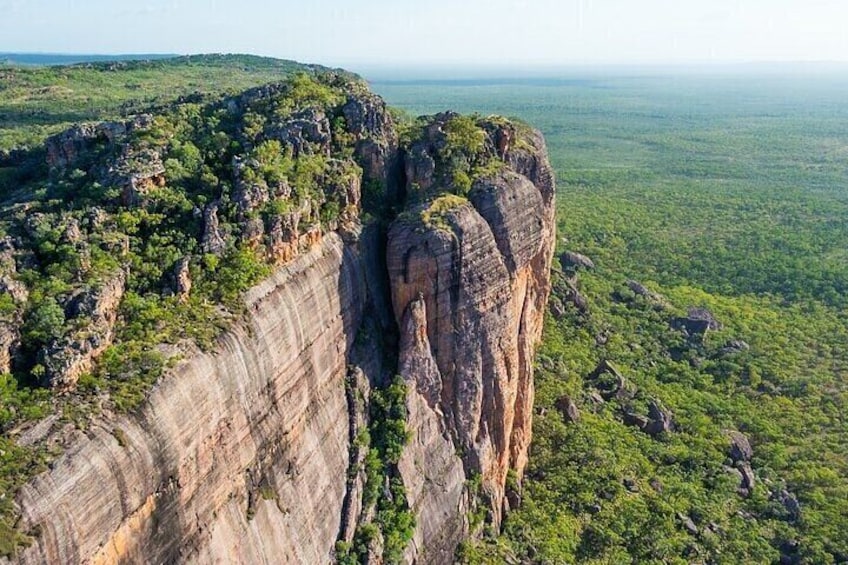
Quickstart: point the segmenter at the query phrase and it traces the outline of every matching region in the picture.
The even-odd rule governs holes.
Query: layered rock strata
[[[484,495],[489,501],[492,525],[499,526],[506,504],[507,478],[511,471],[520,478],[526,465],[530,440],[533,396],[532,363],[535,344],[540,337],[545,304],[550,290],[549,271],[552,257],[553,231],[551,200],[526,177],[510,171],[476,182],[468,201],[455,200],[455,207],[443,211],[438,226],[427,229],[422,220],[399,220],[389,232],[388,263],[394,311],[403,329],[400,349],[401,373],[419,399],[409,400],[412,408],[422,401],[428,406],[461,457],[467,476],[481,475]],[[411,341],[406,334],[414,330],[421,338]],[[420,431],[432,424],[419,424]]]
[[[342,214],[322,231],[299,233],[296,214],[271,220],[268,233],[244,231],[245,242],[265,243],[275,273],[246,294],[246,316],[220,337],[211,352],[190,351],[157,384],[136,414],[99,416],[84,429],[61,432],[65,453],[19,491],[20,531],[33,534],[33,542],[14,557],[18,563],[215,562],[327,563],[334,561],[336,541],[352,542],[361,526],[374,520],[374,509],[363,505],[365,448],[357,440],[368,427],[369,394],[399,373],[407,386],[406,427],[411,438],[391,472],[401,479],[416,524],[403,558],[410,563],[451,563],[458,544],[472,533],[467,513],[481,504],[496,529],[518,494],[530,444],[533,395],[532,362],[549,291],[554,235],[554,181],[541,134],[500,121],[486,121],[474,131],[485,166],[474,164],[468,191],[447,185],[443,165],[452,115],[437,116],[423,131],[421,140],[401,148],[391,118],[379,97],[365,94],[350,97],[340,111],[355,142],[356,174],[323,190],[339,204]],[[329,131],[324,116],[305,112],[275,134],[303,153],[322,152]],[[381,188],[389,208],[407,209],[385,230],[377,221],[362,232],[358,216],[361,186]],[[112,131],[95,128],[53,138],[50,152],[55,168],[73,161],[86,144]],[[196,211],[201,220],[200,249],[220,255],[229,236],[218,221],[219,201]],[[123,286],[93,295],[89,309],[111,327]],[[236,205],[247,220],[262,196],[245,183],[237,192]],[[180,297],[192,291],[189,273],[182,261],[170,275]],[[111,329],[92,344],[82,371],[111,337]]]
[[[365,294],[359,260],[334,233],[312,249],[247,293],[247,319],[221,337],[213,353],[192,354],[161,381],[139,414],[94,422],[86,432],[76,432],[65,455],[49,470],[24,487],[19,496],[26,530],[40,529],[40,536],[18,556],[18,563],[232,562],[329,563],[339,528],[348,462],[348,426],[345,390],[346,356],[360,322]]]

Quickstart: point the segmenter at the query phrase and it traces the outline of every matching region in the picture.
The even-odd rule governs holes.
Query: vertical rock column
[[[533,350],[541,334],[544,308],[550,289],[550,269],[554,240],[553,180],[541,136],[534,133],[522,146],[521,154],[506,154],[507,168],[476,181],[467,200],[453,197],[450,206],[439,206],[438,218],[429,212],[426,203],[397,219],[389,231],[387,262],[392,291],[393,309],[400,328],[400,372],[409,387],[410,428],[413,437],[400,467],[418,523],[416,537],[428,551],[446,552],[452,540],[438,534],[446,528],[456,529],[457,516],[439,516],[428,503],[455,490],[457,479],[418,485],[423,479],[414,462],[428,460],[421,454],[439,444],[440,454],[452,444],[455,450],[454,459],[463,463],[465,477],[480,476],[484,501],[489,503],[491,523],[499,528],[506,503],[507,478],[511,471],[520,479],[526,465],[531,433],[533,392],[532,369]],[[461,513],[468,509],[455,495],[448,505]],[[431,464],[450,469],[441,459],[430,454]],[[444,562],[432,554],[424,557],[429,561]]]

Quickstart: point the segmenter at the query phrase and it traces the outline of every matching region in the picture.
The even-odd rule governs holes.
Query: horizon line
[[[463,69],[472,67],[494,69],[509,69],[516,67],[539,69],[551,69],[567,67],[603,66],[618,67],[643,67],[647,66],[664,67],[697,66],[707,67],[724,66],[768,65],[821,65],[848,66],[848,59],[737,59],[718,60],[704,59],[678,60],[606,60],[523,61],[519,60],[502,62],[493,61],[397,60],[348,60],[324,61],[307,61],[285,56],[243,52],[216,51],[183,53],[150,51],[134,52],[73,52],[51,51],[22,51],[0,50],[0,56],[46,56],[69,57],[136,57],[153,56],[167,58],[212,55],[252,56],[264,58],[299,62],[326,66],[353,65],[377,68],[392,68],[398,66],[420,68],[452,68]]]

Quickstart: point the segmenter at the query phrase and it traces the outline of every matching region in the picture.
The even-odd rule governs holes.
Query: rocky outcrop
[[[175,293],[181,302],[187,301],[193,285],[190,272],[190,257],[183,257],[176,263],[174,271],[174,275]]]
[[[355,155],[359,164],[363,167],[364,179],[366,183],[382,183],[385,187],[388,196],[395,197],[399,163],[398,148],[398,137],[393,121],[384,101],[378,96],[368,93],[363,93],[356,96],[351,96],[342,109],[348,131],[356,137]]]
[[[126,122],[108,122],[79,124],[63,132],[50,137],[46,140],[45,145],[47,154],[46,161],[49,167],[56,169],[61,169],[77,163],[80,156],[99,142],[113,145],[133,131],[149,127],[152,122],[152,116],[145,114],[141,114]]]
[[[218,216],[218,211],[220,203],[216,201],[206,205],[202,213],[203,223],[203,230],[201,238],[201,247],[204,252],[219,255],[226,249],[226,241],[225,236],[220,228],[220,224]]]
[[[6,304],[7,311],[0,313],[0,374],[11,372],[13,360],[20,345],[20,328],[23,308],[29,297],[29,293],[25,285],[16,279],[17,271],[15,257],[15,246],[11,237],[5,237],[0,240],[0,293],[11,300],[11,304]]]
[[[674,318],[671,322],[671,327],[676,330],[681,332],[689,338],[700,339],[710,330],[714,331],[722,329],[721,324],[710,311],[704,308],[689,308],[687,316]]]
[[[716,354],[720,357],[725,357],[740,354],[750,350],[750,345],[743,340],[735,339],[727,342]]]
[[[729,454],[734,463],[743,462],[749,462],[753,456],[753,449],[747,437],[743,433],[736,431],[729,431],[728,435],[730,439],[730,449]]]
[[[338,236],[330,235],[311,251],[278,271],[246,295],[247,319],[221,337],[213,353],[193,353],[156,386],[140,413],[94,422],[86,433],[76,432],[65,455],[46,472],[24,487],[19,496],[25,531],[40,530],[40,535],[16,559],[21,563],[210,562],[262,562],[270,557],[281,563],[329,563],[339,527],[348,461],[348,426],[345,390],[346,356],[361,318],[365,290],[359,261]]]
[[[249,249],[268,260],[274,273],[245,294],[244,312],[208,351],[185,344],[134,414],[113,414],[108,400],[82,431],[48,420],[16,432],[29,443],[45,439],[64,445],[63,455],[18,491],[19,531],[34,538],[13,557],[18,563],[213,562],[329,563],[337,544],[355,541],[363,526],[380,523],[374,502],[365,503],[365,491],[379,483],[381,495],[414,514],[415,528],[402,556],[410,563],[451,563],[460,542],[472,532],[467,513],[482,507],[492,528],[499,529],[506,511],[520,503],[520,483],[529,455],[534,393],[532,364],[548,296],[554,241],[554,179],[541,133],[498,119],[478,121],[471,134],[478,154],[461,157],[463,172],[446,171],[447,135],[457,114],[437,115],[418,140],[401,149],[392,119],[383,101],[352,85],[332,108],[298,108],[266,119],[250,139],[240,130],[245,145],[277,140],[287,156],[313,158],[326,167],[302,186],[248,174],[249,154],[220,166],[233,176],[195,205],[190,246],[162,260],[162,294],[191,305],[208,283],[203,267],[216,262],[200,253],[227,257],[229,250]],[[64,310],[63,336],[48,341],[38,355],[46,386],[69,392],[112,341],[122,296],[134,283],[122,272],[90,288],[83,277],[57,302]],[[165,183],[164,155],[149,147],[114,146],[140,123],[80,127],[50,140],[47,160],[57,175],[102,142],[113,148],[106,163],[87,168],[121,190],[121,202],[109,202],[107,208],[146,207]],[[380,450],[367,440],[374,388],[383,388],[396,373],[406,382],[405,413],[409,441],[397,458],[381,462],[377,484],[366,460]],[[93,226],[109,222],[109,212],[93,211],[65,224],[53,221],[66,245],[80,246]],[[234,115],[286,85],[270,85],[224,101],[218,109]],[[378,532],[366,540],[366,552],[376,564],[395,540]],[[359,209],[369,197],[384,219],[362,228]],[[31,239],[39,233],[37,213],[30,215]],[[399,478],[404,492],[394,493]]]
[[[295,157],[305,154],[317,154],[330,155],[330,144],[332,140],[329,119],[323,111],[312,108],[308,108],[273,126],[265,132],[268,137],[278,140],[282,143],[291,147]]]
[[[96,359],[112,342],[119,306],[125,290],[126,276],[122,270],[116,274],[95,290],[81,293],[68,306],[66,315],[72,320],[80,321],[80,328],[52,341],[39,352],[39,361],[45,369],[41,384],[59,391],[67,391],[73,389],[81,375],[90,371]]]
[[[595,268],[594,262],[588,257],[580,253],[569,251],[565,251],[560,257],[560,263],[563,269],[566,270],[588,269],[590,270]]]
[[[404,348],[428,343],[434,363],[423,363],[427,369],[409,369],[402,375],[428,403],[433,415],[444,414],[445,427],[462,456],[466,476],[479,475],[494,527],[499,527],[505,505],[506,479],[511,470],[520,478],[526,465],[530,440],[533,396],[532,363],[535,342],[539,339],[545,305],[550,289],[550,269],[554,242],[552,178],[543,145],[532,135],[523,145],[537,150],[506,161],[515,165],[475,182],[467,200],[454,196],[445,196],[421,205],[394,223],[389,232],[387,259],[394,313],[403,332],[414,331],[427,335],[415,342],[402,333],[401,358],[410,354]],[[407,173],[431,175],[421,163],[428,160],[418,147],[415,166],[406,165]],[[407,181],[421,186],[429,180],[409,177]],[[433,425],[420,423],[413,433]],[[408,319],[422,320],[410,327]]]

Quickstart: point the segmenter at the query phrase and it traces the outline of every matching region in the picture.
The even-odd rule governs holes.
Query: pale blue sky
[[[171,52],[246,52],[333,65],[450,63],[460,65],[548,65],[582,63],[652,63],[827,60],[848,62],[848,0],[312,0],[265,2],[257,0],[0,0],[0,51],[96,53]]]

